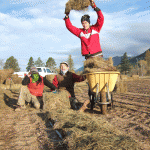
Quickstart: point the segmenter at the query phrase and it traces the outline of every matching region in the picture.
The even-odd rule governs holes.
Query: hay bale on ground
[[[101,57],[94,57],[89,59],[88,58],[85,62],[84,60],[84,73],[98,72],[111,71],[117,71],[116,67],[113,66],[113,61],[111,56],[108,60],[105,60]]]
[[[10,85],[11,83],[11,85],[15,83],[9,78],[8,77],[5,81],[5,85]]]
[[[114,90],[116,93],[127,93],[127,83],[123,81],[119,81],[121,82],[116,82],[116,84]]]
[[[78,150],[85,149],[83,150],[92,149],[113,149],[118,150],[118,146],[120,150],[121,149],[136,149],[138,150],[138,144],[132,139],[122,134],[122,132],[116,129],[104,119],[99,117],[99,118],[93,116],[85,113],[80,113],[71,109],[70,110],[70,105],[67,91],[62,91],[58,94],[50,93],[44,93],[44,95],[43,99],[44,105],[43,109],[48,112],[48,118],[54,121],[54,129],[62,130],[65,135],[64,140],[62,141],[64,145],[68,145],[68,149],[71,150]]]
[[[46,111],[50,112],[50,115],[53,120],[57,120],[58,119],[54,117],[57,117],[54,115],[58,115],[58,112],[61,110],[70,109],[70,105],[69,98],[70,95],[68,91],[64,90],[59,91],[61,92],[55,94],[52,92],[48,92],[43,94],[43,109]]]
[[[20,76],[19,78],[17,74],[12,74],[12,76],[11,77],[15,85],[16,84],[22,84],[22,78]]]
[[[127,80],[128,78],[128,76],[126,75],[122,75],[120,76],[121,80]]]
[[[7,78],[11,78],[11,76],[14,72],[15,71],[11,68],[12,69],[6,69],[0,70],[0,84],[3,84]]]
[[[46,75],[46,79],[52,83],[53,79],[54,79],[55,75]]]
[[[133,80],[138,80],[139,79],[139,75],[132,75]]]
[[[83,10],[87,9],[90,4],[90,0],[69,0],[66,4],[66,11],[69,12],[71,10]]]

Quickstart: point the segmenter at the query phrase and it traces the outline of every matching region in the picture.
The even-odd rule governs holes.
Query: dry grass
[[[127,93],[128,89],[127,91],[127,83],[124,81],[119,81],[121,82],[116,82],[115,89],[116,93]]]
[[[84,63],[84,73],[98,72],[109,71],[117,71],[116,67],[113,66],[113,61],[111,56],[108,60],[105,60],[101,57],[95,57],[93,58],[87,59]]]
[[[91,149],[95,150],[100,149],[114,149],[118,150],[118,148],[121,149],[138,149],[137,143],[134,140],[127,136],[122,135],[120,131],[116,129],[106,121],[106,120],[99,117],[97,118],[92,116],[85,113],[80,113],[71,109],[70,110],[70,106],[67,92],[66,91],[62,91],[58,94],[50,93],[45,93],[44,96],[44,110],[48,112],[49,113],[48,118],[55,121],[54,122],[54,129],[63,130],[65,134],[65,137],[63,141],[64,144],[67,144],[70,150],[78,150],[85,149],[83,150]]]
[[[84,10],[90,5],[90,1],[88,0],[69,0],[66,4],[66,9],[68,13],[70,10]]]
[[[46,75],[46,79],[52,83],[53,79],[54,79],[55,75]]]
[[[11,77],[14,84],[22,84],[22,78],[18,77],[18,75],[16,74],[12,74],[12,76]]]
[[[14,72],[14,70],[12,69],[2,69],[4,70],[0,70],[0,84],[3,84],[7,78],[11,78],[11,76]]]

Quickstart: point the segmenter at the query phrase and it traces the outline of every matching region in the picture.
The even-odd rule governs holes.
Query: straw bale
[[[116,93],[126,93],[127,91],[127,83],[123,81],[119,81],[121,82],[116,82],[115,89]]]
[[[66,4],[66,11],[69,12],[71,10],[86,10],[90,4],[90,0],[69,0]]]
[[[132,75],[132,77],[134,80],[138,80],[139,79],[139,75]]]
[[[46,75],[46,79],[52,83],[53,79],[54,79],[55,75]]]
[[[68,109],[66,108],[70,109],[70,105],[69,98],[70,95],[68,91],[64,90],[60,90],[62,91],[59,91],[59,93],[48,92],[43,94],[43,108],[45,111],[49,111],[50,113],[50,115],[53,120],[57,120],[57,117],[56,117],[59,111],[62,111],[64,109]]]
[[[121,80],[127,80],[128,78],[128,76],[126,75],[122,75],[120,76]]]
[[[12,84],[10,85],[14,84],[14,82],[8,78],[5,80],[5,85],[9,85]]]
[[[8,77],[9,79],[14,72],[15,71],[11,68],[12,69],[6,69],[0,70],[0,83],[3,84]]]
[[[88,59],[85,61],[84,62],[84,73],[98,72],[107,71],[117,71],[116,67],[113,66],[113,62],[112,57],[110,57],[106,60],[105,60],[101,57],[95,57]]]
[[[20,76],[19,78],[17,74],[12,74],[12,76],[11,77],[15,85],[16,84],[22,84],[22,78]]]

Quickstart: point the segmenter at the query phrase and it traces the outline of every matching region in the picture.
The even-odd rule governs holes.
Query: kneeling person
[[[85,76],[76,75],[76,74],[69,71],[69,66],[67,62],[62,62],[60,65],[60,73],[54,77],[53,82],[53,84],[57,87],[59,88],[57,89],[63,89],[67,90],[70,94],[69,100],[70,98],[70,104],[72,109],[78,109],[76,104],[78,103],[75,97],[74,88],[74,83],[76,82],[80,82],[85,80],[86,79]]]
[[[25,101],[29,103],[32,102],[35,108],[38,109],[40,108],[40,104],[39,99],[41,99],[43,95],[43,93],[44,85],[45,85],[52,89],[53,90],[57,89],[56,88],[53,84],[48,81],[45,77],[40,76],[36,67],[31,67],[29,74],[25,76],[25,77],[22,82],[22,85],[18,101],[17,106],[18,104],[18,108],[15,109],[15,111],[18,111],[22,109],[22,108],[26,108],[25,103]]]

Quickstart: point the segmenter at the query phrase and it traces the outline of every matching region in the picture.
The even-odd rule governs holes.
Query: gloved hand
[[[57,90],[52,91],[55,95],[57,92]]]
[[[57,90],[51,91],[55,94],[58,94],[60,92],[59,89],[55,89]]]
[[[92,8],[96,8],[96,4],[95,4],[94,0],[90,0]]]

